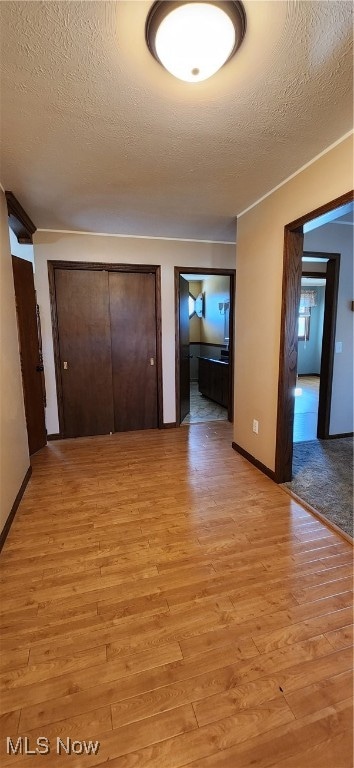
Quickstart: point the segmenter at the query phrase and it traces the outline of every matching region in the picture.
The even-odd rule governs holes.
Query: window
[[[299,311],[298,322],[298,340],[302,341],[306,341],[309,339],[310,327],[310,309],[305,307],[300,307]]]
[[[317,292],[315,288],[305,287],[302,281],[298,319],[298,340],[305,341],[305,342],[309,339],[310,329],[311,308],[317,305]]]
[[[189,318],[191,318],[196,312],[195,304],[196,300],[194,296],[190,293],[189,294]]]

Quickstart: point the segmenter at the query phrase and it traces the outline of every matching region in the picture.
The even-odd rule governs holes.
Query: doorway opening
[[[316,440],[319,434],[323,434],[326,428],[319,418],[319,410],[323,420],[324,409],[322,403],[323,398],[327,396],[327,386],[322,386],[321,395],[321,409],[319,409],[320,398],[321,366],[323,345],[327,345],[330,341],[327,337],[329,322],[326,326],[327,332],[323,340],[324,320],[325,312],[332,314],[333,305],[328,307],[329,293],[327,291],[327,307],[325,306],[326,300],[327,266],[329,258],[337,259],[338,254],[328,254],[305,252],[302,259],[301,289],[298,313],[298,348],[297,371],[295,393],[293,439],[294,443]],[[326,377],[327,370],[322,370],[322,375]]]
[[[279,370],[278,405],[275,469],[275,480],[279,483],[291,482],[292,477],[294,416],[298,368],[299,320],[299,312],[304,249],[304,236],[312,230],[346,216],[352,211],[353,190],[341,197],[289,224],[285,228],[281,331]],[[322,440],[336,435],[330,435],[330,428],[333,374],[340,261],[340,254],[323,252],[311,254],[327,260],[322,350],[321,359],[317,435]]]
[[[233,329],[235,282],[235,270],[206,269],[175,267],[176,334],[176,425],[224,420],[232,421],[233,411]]]

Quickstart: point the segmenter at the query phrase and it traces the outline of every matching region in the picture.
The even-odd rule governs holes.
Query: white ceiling
[[[336,224],[337,223],[354,226],[354,214],[353,207],[351,211],[346,214],[340,217],[336,220]]]
[[[301,285],[304,286],[312,286],[321,287],[326,285],[326,279],[324,278],[303,277],[302,277],[301,280]]]
[[[191,85],[174,79],[151,57],[144,40],[145,19],[152,2],[104,2],[50,1],[46,2],[0,2],[2,49],[2,154],[1,183],[15,194],[38,228],[46,228],[227,241],[235,241],[235,216],[352,128],[352,2],[299,0],[270,2],[244,1],[248,24],[245,40],[234,58],[216,76],[205,82]]]

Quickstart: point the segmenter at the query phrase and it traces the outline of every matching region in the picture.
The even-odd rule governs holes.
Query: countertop
[[[229,361],[226,361],[218,359],[210,358],[203,356],[198,356],[198,360],[199,359],[205,360],[210,362],[228,366],[229,365]]]

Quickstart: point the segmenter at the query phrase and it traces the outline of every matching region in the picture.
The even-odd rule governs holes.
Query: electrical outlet
[[[258,420],[254,419],[253,420],[253,426],[252,428],[254,433],[257,434],[258,434],[259,430],[259,424]]]

